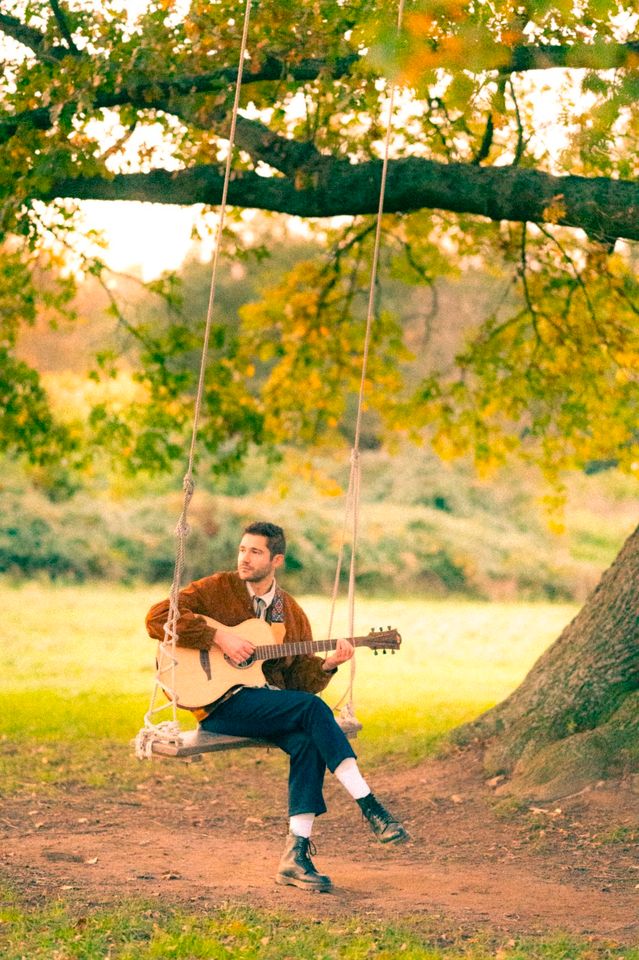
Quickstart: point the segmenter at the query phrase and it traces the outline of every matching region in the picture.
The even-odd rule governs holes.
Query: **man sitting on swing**
[[[327,766],[356,801],[377,839],[384,844],[404,841],[408,835],[399,821],[376,799],[359,770],[354,751],[329,708],[316,694],[324,690],[340,664],[353,657],[353,645],[341,638],[329,657],[299,655],[266,661],[263,668],[267,684],[261,687],[233,686],[221,698],[196,713],[203,729],[213,733],[262,739],[276,745],[289,755],[289,834],[275,881],[310,890],[327,891],[331,886],[330,878],[317,872],[310,858],[310,839],[315,816],[326,812],[322,789]],[[207,621],[209,617],[232,628],[254,616],[285,628],[287,637],[299,642],[312,640],[310,623],[298,603],[276,583],[275,573],[284,563],[286,546],[283,528],[268,522],[255,522],[245,528],[239,547],[237,572],[219,572],[191,583],[179,593],[178,645],[207,651],[216,645],[231,662],[238,665],[251,657],[255,647],[250,640]],[[146,622],[150,636],[162,641],[169,610],[168,599],[151,607]]]

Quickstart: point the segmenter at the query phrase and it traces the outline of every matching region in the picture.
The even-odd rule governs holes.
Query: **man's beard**
[[[270,576],[273,577],[273,572],[270,566],[267,567],[256,569],[249,571],[242,571],[242,569],[238,568],[238,574],[243,581],[253,583],[266,579]]]

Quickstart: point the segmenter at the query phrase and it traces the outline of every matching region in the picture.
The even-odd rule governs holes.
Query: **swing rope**
[[[345,515],[338,556],[329,621],[328,636],[331,636],[342,568],[347,531],[350,521],[351,551],[348,588],[348,635],[354,637],[355,605],[356,562],[359,531],[361,475],[361,461],[360,457],[361,431],[364,408],[367,371],[373,323],[375,315],[377,280],[382,233],[382,220],[385,197],[396,88],[396,84],[393,80],[389,86],[387,118],[378,208],[370,277],[365,335],[354,439],[350,457],[350,474],[346,500]],[[355,730],[362,727],[355,715],[354,686],[356,671],[356,654],[350,659],[350,674],[348,687],[333,709],[337,710],[347,700],[339,716],[343,726],[353,726]],[[405,0],[399,0],[397,23],[397,34],[401,32]]]
[[[189,534],[188,511],[195,487],[193,472],[217,282],[217,271],[225,218],[244,62],[246,53],[252,0],[246,0],[239,62],[229,136],[229,143],[212,268],[212,274],[187,470],[183,480],[183,506],[175,531],[178,542],[164,638],[160,646],[159,662],[149,708],[144,718],[144,725],[135,739],[136,756],[141,759],[151,758],[154,742],[180,744],[180,734],[175,691],[177,624],[180,615],[178,603],[185,561],[186,541]],[[348,596],[348,635],[354,637],[356,556],[359,528],[361,472],[360,455],[361,432],[368,362],[376,301],[376,290],[384,205],[396,84],[392,82],[389,89],[388,112],[373,255],[370,280],[365,337],[349,483],[330,612],[328,635],[331,635],[344,555],[347,531],[350,523],[351,547]],[[342,726],[356,730],[362,727],[354,714],[355,655],[350,660],[350,676],[348,688],[334,709],[338,709],[348,695],[348,700],[340,715]],[[399,0],[397,31],[401,30],[404,0]],[[171,720],[156,721],[155,716],[171,709]],[[156,705],[160,690],[168,696],[169,704]]]
[[[195,488],[193,473],[204,389],[210,336],[216,293],[218,266],[223,234],[241,89],[243,70],[246,53],[252,0],[246,0],[244,19],[229,136],[229,142],[213,259],[210,289],[195,405],[187,470],[183,480],[183,506],[175,531],[178,542],[170,598],[169,611],[160,650],[158,668],[149,708],[144,718],[144,726],[139,732],[135,742],[136,754],[141,759],[151,757],[154,742],[158,740],[171,743],[179,743],[180,729],[177,717],[177,706],[174,694],[176,661],[175,652],[177,641],[177,624],[180,615],[178,601],[185,561],[185,543],[190,531],[188,520],[188,510]],[[155,722],[154,717],[170,708],[172,712],[171,720]],[[170,703],[156,705],[160,689],[169,697]]]

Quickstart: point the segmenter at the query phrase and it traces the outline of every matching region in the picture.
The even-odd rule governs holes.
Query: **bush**
[[[583,599],[623,541],[610,518],[605,529],[610,557],[598,542],[596,558],[587,554],[582,545],[602,527],[602,478],[588,478],[587,483],[598,483],[597,515],[589,519],[584,507],[592,493],[584,488],[574,538],[558,539],[548,532],[535,507],[535,491],[516,478],[509,484],[480,485],[463,465],[452,469],[419,452],[395,458],[379,451],[363,455],[364,488],[356,569],[358,588],[369,592],[435,595],[459,594],[485,599]],[[22,488],[12,480],[12,489],[4,491],[0,509],[0,573],[14,578],[45,577],[54,580],[164,583],[167,588],[172,580],[177,546],[174,529],[182,507],[181,492],[113,501],[105,494],[80,494],[67,502],[53,501],[42,492]],[[184,580],[198,578],[218,569],[234,569],[240,530],[251,520],[268,518],[284,526],[290,544],[283,581],[293,592],[332,592],[343,524],[343,498],[323,496],[316,487],[295,477],[287,463],[245,496],[231,495],[248,488],[242,478],[225,480],[224,495],[212,496],[198,487],[190,509]],[[347,464],[331,462],[323,468],[335,491],[335,480],[347,480]],[[340,583],[348,584],[350,551],[345,547]],[[263,462],[259,471],[247,465],[248,476],[265,475]]]

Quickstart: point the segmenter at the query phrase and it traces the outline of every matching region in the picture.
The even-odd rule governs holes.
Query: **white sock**
[[[360,772],[356,760],[352,757],[348,757],[340,763],[334,772],[335,776],[355,800],[361,799],[371,793],[370,788]]]
[[[289,829],[292,834],[299,837],[309,838],[311,837],[315,815],[314,813],[304,813],[291,816],[289,822]]]

